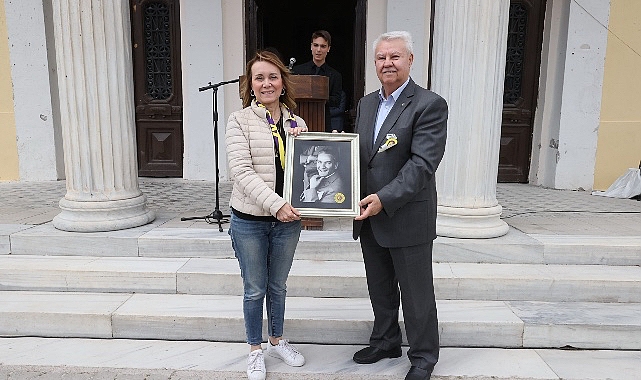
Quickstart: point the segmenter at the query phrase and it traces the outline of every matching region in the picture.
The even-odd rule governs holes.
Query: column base
[[[75,232],[96,232],[126,229],[141,226],[151,222],[155,219],[155,213],[147,208],[146,203],[147,198],[143,193],[140,196],[128,199],[112,201],[90,201],[86,202],[72,201],[64,198],[60,200],[59,205],[62,211],[53,220],[54,227],[60,230]]]
[[[509,229],[509,225],[499,218],[503,209],[499,204],[493,207],[483,208],[466,208],[460,207],[438,206],[438,210],[436,226],[437,236],[460,238],[493,238],[505,235]]]

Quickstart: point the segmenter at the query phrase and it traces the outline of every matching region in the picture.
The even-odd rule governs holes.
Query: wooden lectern
[[[294,84],[294,90],[296,102],[298,107],[296,113],[305,120],[309,130],[313,132],[325,132],[325,104],[329,96],[329,78],[324,76],[314,75],[292,75],[291,77]],[[313,230],[322,230],[323,226],[323,218],[318,218],[302,217],[302,225],[304,229]]]
[[[314,75],[291,75],[294,86],[295,99],[298,106],[296,113],[306,121],[309,131],[318,132],[325,132],[325,104],[329,97],[329,78],[324,76]]]

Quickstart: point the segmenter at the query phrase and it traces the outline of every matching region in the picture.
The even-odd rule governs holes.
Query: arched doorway
[[[347,94],[349,109],[353,115],[358,100],[364,95],[365,73],[364,60],[366,0],[314,0],[310,1],[288,0],[245,0],[246,57],[251,57],[257,50],[269,47],[277,49],[286,63],[293,56],[298,64],[311,60],[310,39],[312,32],[319,29],[327,30],[332,35],[332,46],[327,58],[328,64],[340,72],[343,78],[343,89]]]

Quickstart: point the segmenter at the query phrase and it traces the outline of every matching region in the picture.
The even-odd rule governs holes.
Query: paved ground
[[[497,198],[503,207],[502,218],[511,226],[529,234],[589,235],[598,236],[641,236],[641,202],[627,199],[614,199],[591,195],[587,192],[556,190],[521,184],[499,184],[497,188]],[[159,212],[172,214],[174,217],[168,225],[185,227],[196,226],[201,229],[208,224],[202,220],[180,222],[180,216],[206,216],[215,208],[216,191],[214,182],[204,181],[191,181],[179,179],[160,179],[140,178],[140,188],[147,195],[149,207]],[[39,224],[49,221],[59,212],[57,205],[66,192],[64,180],[49,182],[8,182],[0,183],[0,223]],[[331,230],[352,228],[350,218],[333,218],[325,220],[325,229]],[[227,213],[231,184],[225,181],[220,183],[219,199],[220,209]]]

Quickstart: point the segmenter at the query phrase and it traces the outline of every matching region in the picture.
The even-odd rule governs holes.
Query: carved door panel
[[[507,55],[504,90],[504,99],[498,174],[498,182],[512,182],[527,183],[530,163],[534,113],[536,108],[541,55],[542,34],[545,9],[545,0],[512,0],[510,6]]]
[[[153,177],[182,177],[183,165],[182,100],[179,13],[179,0],[131,0],[132,46],[134,69],[134,86],[138,163],[139,175]]]

